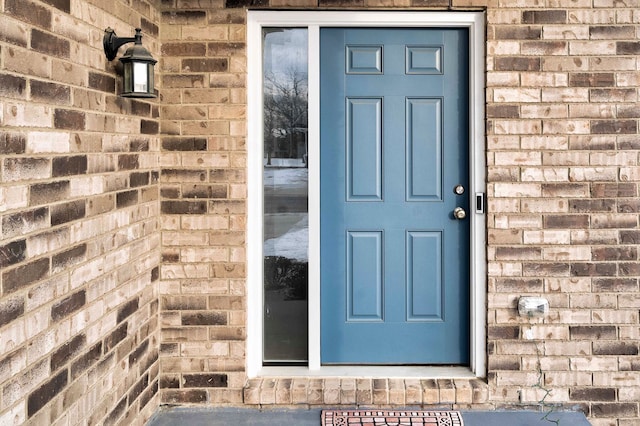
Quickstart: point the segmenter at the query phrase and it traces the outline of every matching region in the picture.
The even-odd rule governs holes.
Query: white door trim
[[[485,193],[484,77],[484,14],[471,12],[432,12],[276,11],[248,11],[247,23],[248,97],[248,135],[247,146],[248,160],[247,277],[247,341],[246,364],[248,377],[276,375],[299,376],[344,376],[351,375],[377,377],[484,377],[486,368],[486,219],[483,213],[471,214],[470,300],[471,304],[470,368],[412,367],[321,367],[320,354],[320,152],[319,74],[320,70],[319,43],[320,27],[469,27],[470,77],[469,143],[470,149],[470,205],[475,206],[475,193]],[[263,155],[262,110],[262,27],[285,27],[308,28],[309,54],[308,84],[309,198],[309,367],[262,367],[263,324],[262,319],[262,283],[263,269],[262,238],[263,202],[262,161]]]

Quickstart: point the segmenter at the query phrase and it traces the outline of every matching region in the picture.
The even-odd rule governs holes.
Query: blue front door
[[[468,76],[468,33],[466,29],[358,29],[324,28],[321,32],[321,363],[329,364],[469,364],[469,218],[456,218],[453,212],[459,206],[469,215]]]

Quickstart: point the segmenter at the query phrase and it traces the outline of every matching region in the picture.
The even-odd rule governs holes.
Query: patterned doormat
[[[405,426],[463,426],[463,421],[460,412],[456,411],[439,411],[387,410],[322,410],[322,426]]]

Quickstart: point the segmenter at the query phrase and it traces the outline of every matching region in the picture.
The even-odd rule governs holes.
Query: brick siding
[[[541,399],[562,409],[584,410],[594,425],[630,426],[640,421],[640,299],[638,255],[639,109],[640,14],[634,1],[596,0],[514,1],[490,0],[211,0],[113,1],[107,9],[100,0],[0,0],[0,286],[0,424],[142,423],[161,403],[219,405],[413,404],[459,408],[539,409]],[[246,307],[246,7],[320,9],[485,10],[487,22],[486,91],[487,139],[488,370],[486,380],[282,379],[245,380]],[[158,58],[157,101],[119,99],[121,78],[102,52],[102,30],[112,25],[121,37],[142,26],[145,46]],[[522,295],[545,296],[552,306],[545,320],[518,317],[517,298]]]
[[[145,28],[145,45],[158,55],[158,11],[147,1],[113,2],[113,8],[100,1],[46,0],[0,0],[0,425],[26,424],[35,425],[140,423],[158,408],[159,366],[158,290],[160,257],[158,186],[159,109],[157,103],[123,99],[117,96],[116,62],[108,63],[103,52],[102,37],[105,26],[115,27],[121,35],[131,35],[134,25]]]

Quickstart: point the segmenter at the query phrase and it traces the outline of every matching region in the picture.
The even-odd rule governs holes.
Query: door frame
[[[277,11],[249,10],[247,16],[247,163],[248,167],[247,182],[248,211],[247,224],[247,328],[246,365],[248,377],[284,375],[299,376],[439,377],[484,377],[486,373],[486,280],[487,268],[486,245],[486,173],[484,121],[485,17],[483,12],[353,11]],[[470,205],[475,205],[475,194],[484,194],[483,210],[470,214],[470,367],[346,367],[322,366],[320,358],[320,104],[320,31],[321,27],[460,27],[469,29],[469,121]],[[309,288],[308,292],[309,354],[309,367],[263,367],[262,362],[263,334],[262,306],[263,266],[262,240],[263,200],[262,162],[263,156],[262,27],[308,28],[308,88],[309,196],[308,204],[309,224]]]

